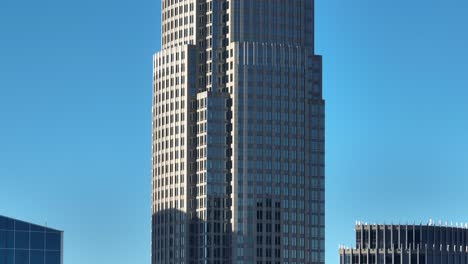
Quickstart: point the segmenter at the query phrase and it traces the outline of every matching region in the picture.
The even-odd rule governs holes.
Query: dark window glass
[[[30,254],[31,259],[30,260],[30,264],[45,264],[44,260],[45,258],[44,251],[40,251],[32,250]]]
[[[363,233],[364,237],[364,248],[367,248],[365,249],[369,248],[369,233],[366,229]]]
[[[391,230],[387,229],[385,231],[385,243],[386,249],[390,249],[391,247]]]
[[[31,232],[31,249],[37,249],[44,250],[45,248],[45,233],[39,232]]]
[[[356,242],[357,248],[361,248],[361,244],[362,240],[361,236],[361,232],[360,230],[356,230]]]
[[[377,248],[382,249],[384,245],[384,230],[378,228],[378,236],[377,234],[378,239]]]
[[[14,221],[11,219],[6,218],[4,217],[0,217],[0,230],[14,230]]]
[[[61,261],[60,252],[52,251],[47,251],[46,254],[46,259],[45,263],[50,264],[61,264]]]
[[[46,233],[46,249],[49,250],[60,250],[61,248],[61,237],[60,233]]]
[[[396,249],[400,248],[398,247],[400,246],[398,241],[399,241],[398,231],[395,228],[392,233],[393,248]]]
[[[377,248],[376,247],[376,230],[371,230],[370,233],[370,247],[373,249]]]
[[[29,231],[30,229],[30,224],[19,221],[15,221],[15,230],[18,231]]]
[[[407,239],[408,247],[412,246],[410,247],[414,246],[414,243],[413,238],[414,238],[413,234],[413,230],[408,230]]]
[[[43,227],[31,224],[31,231],[45,232],[45,228]]]
[[[0,264],[14,264],[13,259],[14,261],[14,251],[11,249],[0,249]]]
[[[420,230],[416,230],[415,233],[415,235],[414,242],[416,246],[419,245],[420,245],[421,241],[421,235]]]
[[[13,248],[14,246],[14,232],[12,231],[0,231],[0,248]]]
[[[18,249],[29,249],[29,232],[20,231],[16,231],[15,234],[15,247]]]
[[[15,264],[29,264],[29,251],[27,250],[16,250],[15,253]]]

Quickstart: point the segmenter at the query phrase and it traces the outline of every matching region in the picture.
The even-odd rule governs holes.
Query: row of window
[[[184,208],[185,204],[185,202],[182,198],[179,202],[179,200],[172,201],[161,202],[157,200],[154,201],[153,206],[155,208],[153,208],[155,212],[172,209],[175,209]]]
[[[297,262],[287,262],[286,259],[301,259],[301,263],[305,263],[304,260],[306,255],[311,256],[313,253],[298,249],[282,249],[280,252],[280,249],[274,249],[274,251],[269,248],[264,249],[262,248],[256,248],[256,258],[273,258],[277,259],[279,258],[283,258],[283,261],[281,263],[288,263],[292,264]],[[237,256],[243,259],[244,255],[244,248],[237,248]],[[255,263],[260,264],[266,263],[265,264],[273,263],[270,261],[265,261],[257,260]],[[239,261],[236,263],[244,263],[243,261]],[[317,257],[316,261],[318,261],[318,253]],[[274,252],[274,255],[271,253]],[[279,263],[281,262],[274,262]]]
[[[172,137],[177,136],[180,134],[181,134],[181,138],[184,138],[185,128],[185,126],[183,125],[177,126],[179,125],[174,125],[176,126],[164,127],[166,128],[160,127],[155,128],[154,134],[156,138],[155,139],[156,141],[160,141],[166,139],[167,141],[167,137]]]
[[[171,63],[170,66],[168,66],[164,68],[159,68],[159,69],[155,71],[154,77],[154,81],[158,80],[165,79],[165,77],[169,78],[172,75],[177,75],[180,73],[185,73],[185,63],[181,63],[179,67],[179,64],[175,64],[175,65]],[[178,53],[176,53],[176,55],[180,54]],[[175,57],[179,58],[178,57],[178,56]]]
[[[194,32],[193,28],[191,26],[189,29],[179,30],[178,32],[166,34],[162,39],[163,43],[163,45],[167,45],[169,43],[174,42],[178,40],[193,36]],[[182,45],[182,43],[187,44],[192,42],[189,41],[183,41],[185,42],[175,43],[173,44]]]
[[[163,9],[166,9],[171,6],[175,4],[181,3],[179,4],[190,2],[190,0],[164,0],[162,1],[163,7]],[[193,11],[193,7],[194,7],[193,3],[190,3],[190,11]]]
[[[171,66],[170,70],[172,75],[174,69],[173,67],[173,63],[176,62],[185,60],[186,52],[184,51],[180,51],[182,52],[176,52],[164,55],[164,54],[159,55],[153,62],[153,67],[155,68],[159,68],[165,65]],[[164,76],[165,71],[165,75],[169,75],[169,68],[165,68],[165,70],[159,71],[159,76]]]
[[[154,184],[153,187],[158,188],[166,186],[169,186],[173,184],[179,184],[179,178],[180,178],[180,183],[183,184],[185,180],[184,174],[179,175],[181,176],[178,175],[162,178],[162,174],[160,178],[158,178],[154,177],[153,182],[154,180]]]
[[[22,250],[0,249],[0,263],[3,264],[61,264],[61,253],[56,251]]]
[[[276,174],[270,174],[254,173],[249,175],[249,179],[247,183],[250,186],[266,183],[269,186],[271,182],[278,185],[283,184],[289,185],[287,184],[299,184],[303,186],[306,184],[305,178],[304,174],[293,175],[291,174],[286,175]],[[324,188],[325,181],[316,177],[307,179],[310,181],[312,189]],[[239,179],[238,184],[239,186],[243,186],[244,183],[242,179]]]
[[[169,152],[161,153],[163,152],[158,150],[157,148],[158,152],[159,153],[155,154],[153,162],[154,162],[154,166],[156,166],[156,164],[160,165],[160,163],[169,162],[178,162],[180,158],[181,159],[184,159],[185,157],[185,151],[183,150],[176,150],[170,149]]]
[[[153,168],[154,172],[158,175],[162,175],[166,173],[171,173],[184,172],[185,168],[185,163],[183,162],[175,162],[177,163],[172,163],[164,165],[156,164],[158,166]]]
[[[186,14],[188,15],[176,17],[173,19],[168,20],[164,20],[162,25],[163,33],[163,34],[168,32],[169,31],[178,29],[180,25],[180,27],[186,26],[190,24],[192,27],[194,20],[194,19],[193,15]],[[178,7],[181,8],[183,7]]]
[[[16,231],[0,230],[0,248],[7,249],[27,249],[50,250],[61,250],[61,234],[59,233],[30,232],[24,231]]]
[[[170,88],[174,88],[174,86],[183,85],[185,84],[186,80],[186,79],[185,75],[181,75],[179,78],[179,76],[168,79],[163,80],[159,80],[159,81],[155,83],[155,91],[159,91],[162,89]],[[156,93],[156,96],[160,96],[158,102],[162,102],[169,99],[169,96],[166,96],[166,98],[162,97],[162,101],[160,94]],[[185,96],[185,89],[182,89],[181,93],[181,96]],[[171,97],[170,99],[179,97],[179,93],[177,92],[175,97]],[[157,98],[159,97],[154,97]]]
[[[156,191],[155,195],[155,199],[159,200],[162,199],[176,197],[185,195],[184,194],[184,187],[179,187],[181,188],[173,188],[164,190]],[[180,193],[179,191],[180,189]]]
[[[405,228],[406,227],[382,228],[379,226],[375,226],[371,229],[362,229],[356,230],[356,243],[358,248],[384,248],[388,249],[393,248],[408,248],[410,247],[415,248],[419,245],[423,244],[434,245],[449,245],[450,247],[454,246],[457,248],[460,246],[464,248],[468,246],[468,231],[461,232],[455,229],[446,231],[444,230],[422,230],[417,226]],[[444,250],[447,247],[443,246]]]
[[[169,101],[165,101],[167,100],[163,98],[161,101],[156,102],[156,98],[155,97],[154,112],[154,117],[157,118],[161,116],[161,115],[168,114],[172,113],[173,111],[177,111],[181,113],[182,115],[185,108],[185,101],[183,100]],[[170,94],[170,99],[171,99],[175,98],[172,90]],[[166,98],[169,98],[169,94],[166,94]],[[176,94],[177,96],[177,90],[175,90]]]

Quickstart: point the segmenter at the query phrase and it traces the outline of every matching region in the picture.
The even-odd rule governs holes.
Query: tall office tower
[[[314,0],[162,0],[162,50],[154,55],[152,142],[152,263],[246,263],[324,263],[324,102],[322,98],[322,58],[314,54]]]

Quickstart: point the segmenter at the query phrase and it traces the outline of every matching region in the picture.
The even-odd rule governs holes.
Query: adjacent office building
[[[63,231],[61,231],[25,222],[2,216],[0,216],[0,264],[63,264]]]
[[[211,263],[262,264],[295,263],[324,263],[325,194],[324,181],[324,101],[322,97],[322,58],[314,53],[314,0],[162,0],[162,48],[153,58],[152,159],[152,263]]]
[[[468,264],[468,229],[465,227],[458,227],[438,226],[431,223],[427,225],[364,225],[360,224],[356,225],[356,249],[342,248],[339,251],[341,264],[422,264]]]

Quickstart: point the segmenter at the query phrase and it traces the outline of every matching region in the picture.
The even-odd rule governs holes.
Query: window
[[[59,233],[46,233],[46,249],[49,250],[60,250],[61,248],[61,234]],[[48,261],[47,263],[49,263]]]
[[[15,248],[20,249],[28,249],[29,247],[29,232],[20,231],[16,231],[15,234]]]
[[[0,263],[11,264],[13,264],[14,258],[14,250],[12,249],[0,249]]]
[[[20,250],[16,249],[15,252],[15,264],[29,264],[29,250]],[[60,262],[56,263],[59,264]],[[55,264],[55,263],[56,262],[52,263]]]
[[[0,248],[12,248],[15,246],[13,245],[14,239],[14,232],[12,231],[0,231]]]

